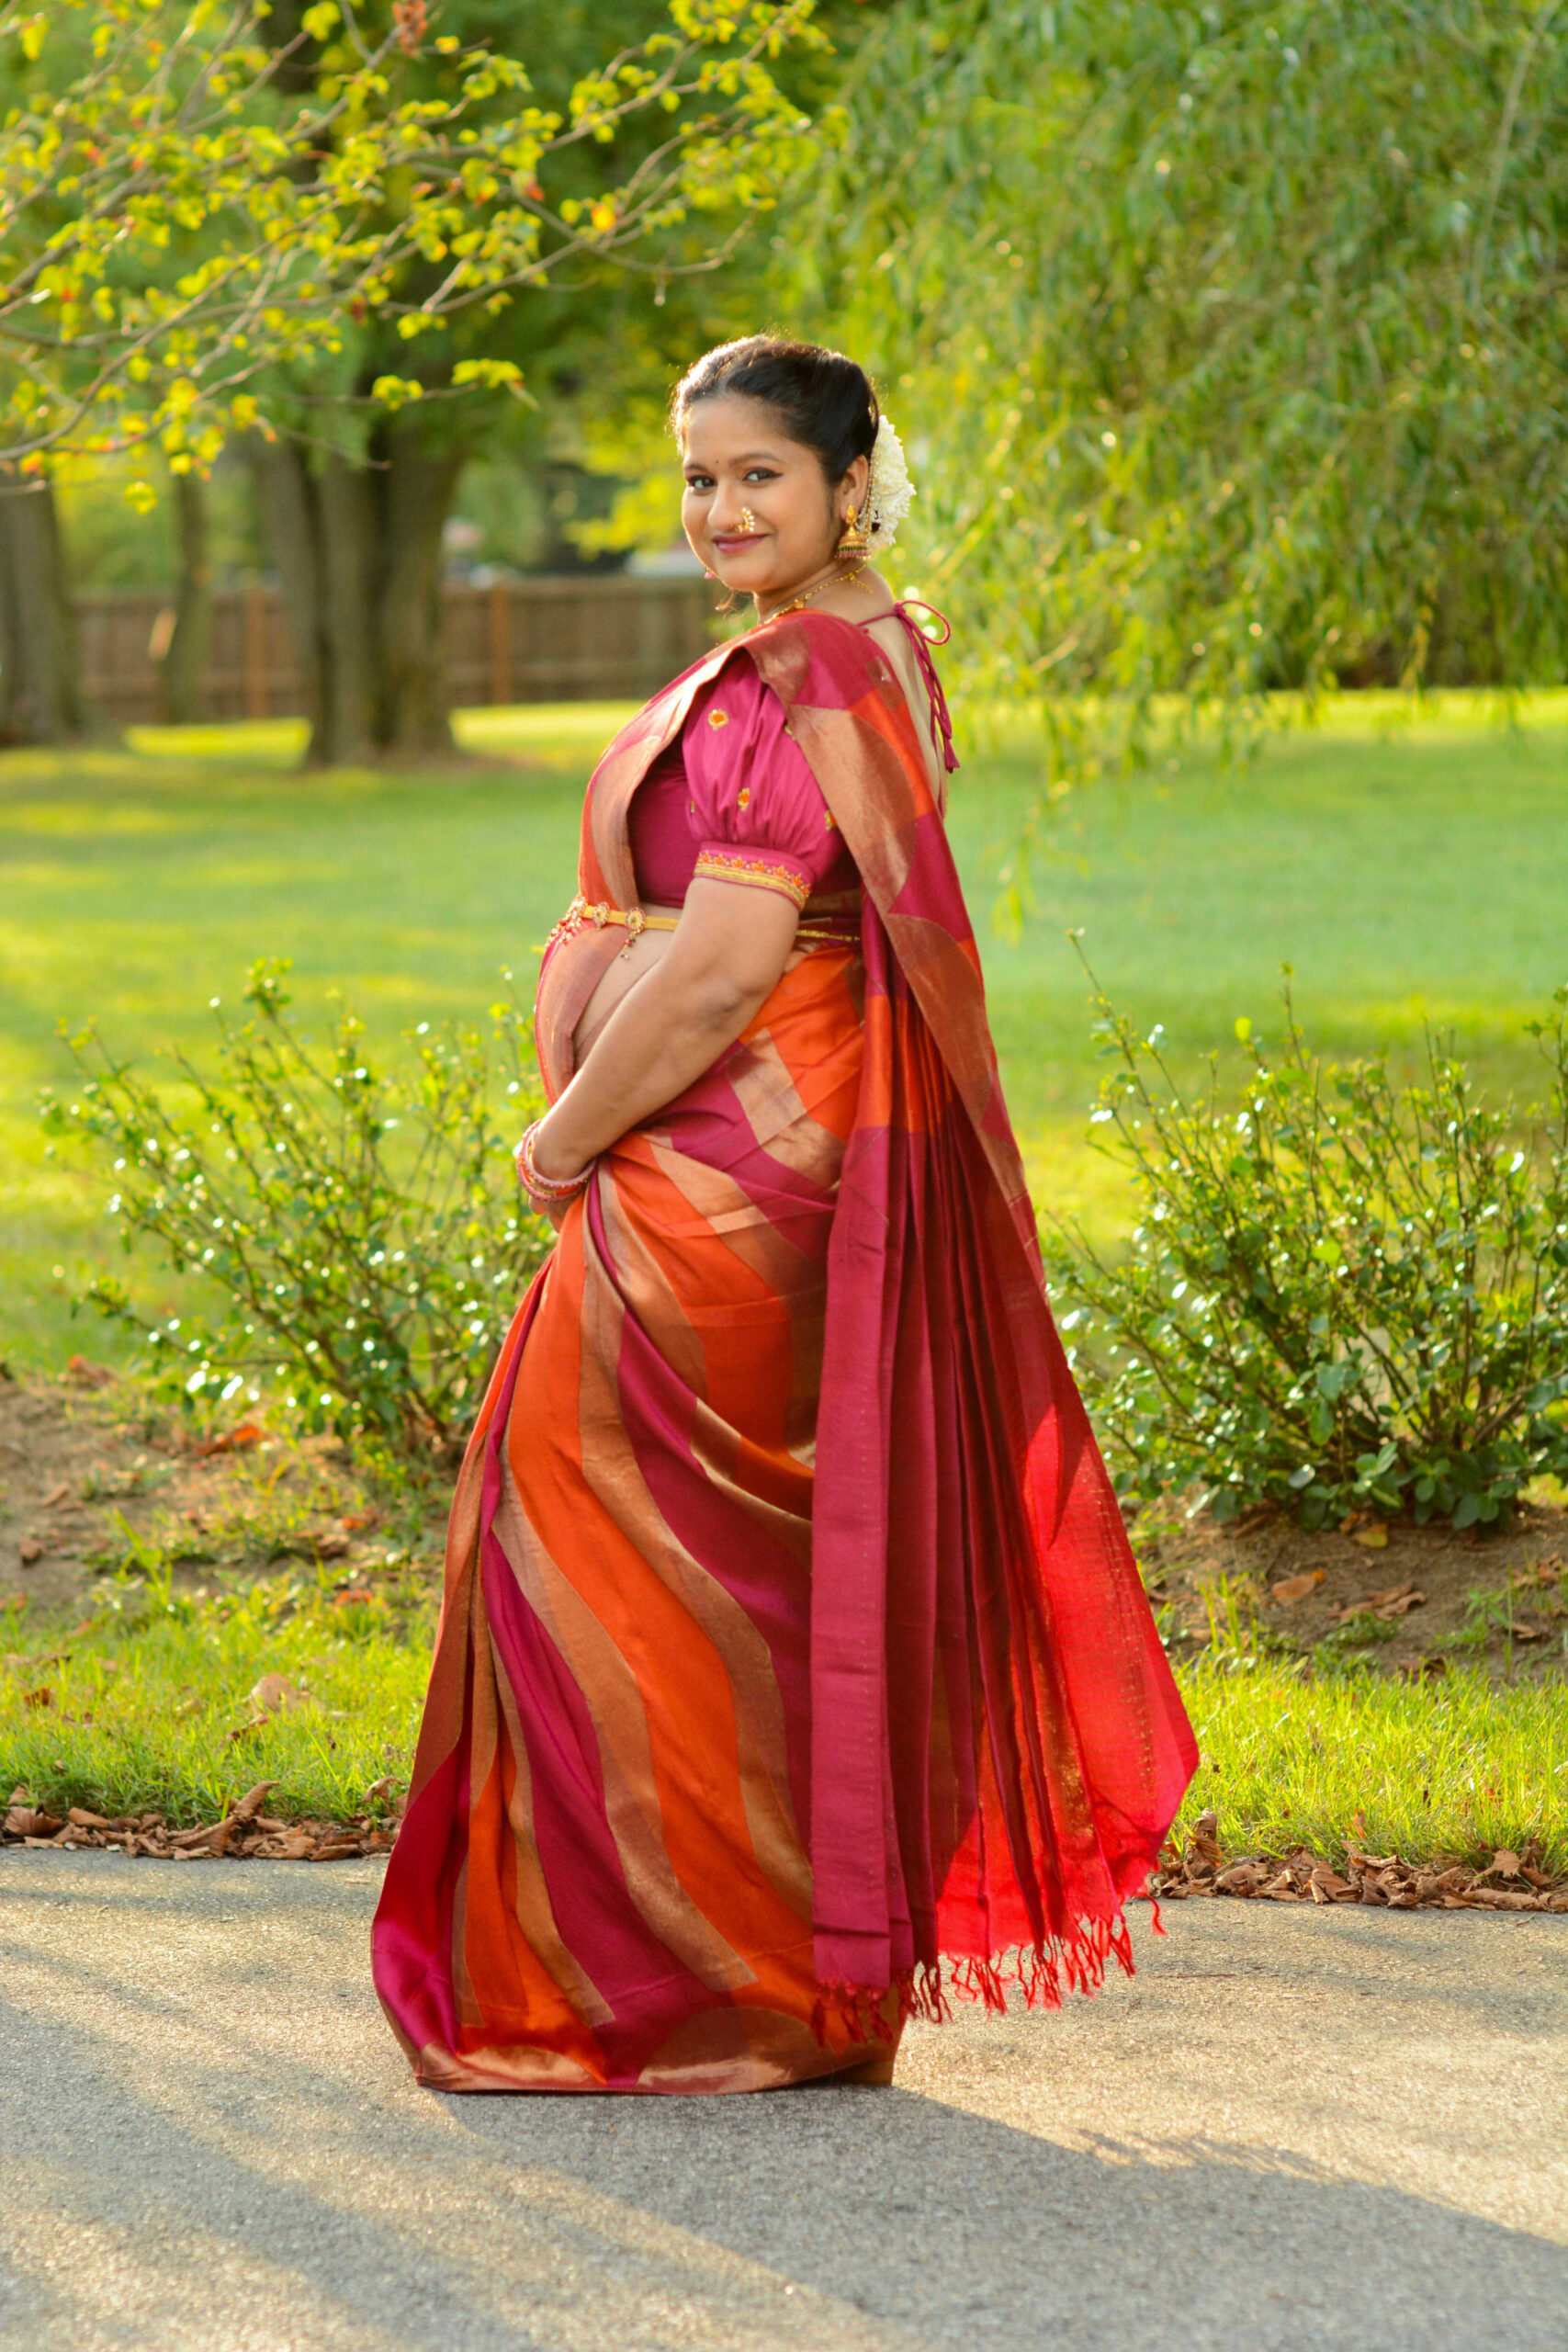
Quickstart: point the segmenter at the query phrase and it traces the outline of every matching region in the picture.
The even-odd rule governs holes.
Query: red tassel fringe
[[[1125,1975],[1136,1973],[1125,1917],[1118,1913],[1113,1918],[1081,1921],[1070,1935],[1001,1955],[950,1959],[945,1984],[940,1963],[923,1963],[898,1977],[889,1989],[836,1982],[820,1984],[810,2023],[820,2046],[830,2047],[830,2028],[844,2033],[845,2046],[891,2042],[897,2038],[889,2014],[888,1991],[896,1992],[900,2023],[918,2017],[934,2024],[952,2021],[951,1996],[982,2003],[988,2013],[1005,2014],[1009,1987],[1021,1988],[1027,2007],[1060,2008],[1065,1991],[1090,1996],[1103,1985],[1108,1962],[1113,1957]],[[1164,1934],[1156,1906],[1155,1931]]]

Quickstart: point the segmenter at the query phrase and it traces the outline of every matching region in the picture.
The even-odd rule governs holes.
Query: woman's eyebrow
[[[775,452],[768,450],[739,453],[728,459],[728,463],[743,465],[763,459],[775,464],[782,462]],[[685,461],[687,470],[713,471],[714,466],[689,457]]]

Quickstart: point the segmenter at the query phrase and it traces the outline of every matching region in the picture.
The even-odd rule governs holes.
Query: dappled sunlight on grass
[[[454,714],[454,730],[460,752],[486,757],[510,757],[527,762],[592,761],[637,706],[618,700],[570,704],[483,707]],[[125,741],[130,752],[174,762],[276,767],[297,767],[305,751],[309,730],[303,718],[285,718],[197,726],[144,726],[127,729]],[[332,783],[348,775],[375,782],[380,772],[369,769],[329,771]]]
[[[1322,704],[1314,724],[1322,734],[1342,741],[1386,741],[1396,734],[1410,741],[1438,741],[1459,735],[1493,735],[1502,726],[1524,745],[1568,728],[1568,688],[1537,690],[1513,698],[1500,692],[1458,688],[1436,690],[1418,695],[1389,688],[1331,694]]]
[[[15,800],[6,805],[6,830],[22,834],[100,836],[125,833],[173,833],[180,829],[180,819],[169,808],[107,805],[102,799],[76,800],[64,797],[31,801]]]
[[[549,760],[586,755],[590,766],[615,732],[636,712],[636,704],[601,701],[570,705],[524,706],[470,710],[457,715],[455,732],[465,750],[494,755],[510,755],[531,760]]]
[[[176,760],[280,766],[297,764],[305,749],[310,729],[302,718],[236,721],[207,725],[128,727],[124,740],[130,752]]]

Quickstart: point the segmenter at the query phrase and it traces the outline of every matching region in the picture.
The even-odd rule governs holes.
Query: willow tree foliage
[[[1137,716],[1162,690],[1230,698],[1328,680],[1520,684],[1562,676],[1568,632],[1568,10],[1556,0],[900,0],[866,42],[843,96],[852,132],[828,169],[796,283],[801,314],[870,356],[900,426],[920,435],[919,584],[963,616],[995,679]]]

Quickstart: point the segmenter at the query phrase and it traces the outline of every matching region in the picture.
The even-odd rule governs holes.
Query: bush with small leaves
[[[107,1205],[129,1250],[137,1238],[158,1243],[176,1272],[197,1272],[224,1296],[222,1314],[143,1321],[119,1283],[100,1279],[87,1294],[104,1312],[136,1328],[165,1383],[192,1405],[232,1396],[258,1378],[272,1380],[304,1427],[369,1439],[400,1456],[451,1458],[461,1444],[508,1319],[553,1238],[517,1190],[511,1141],[543,1106],[532,1067],[530,1022],[513,999],[492,1006],[491,1040],[472,1026],[418,1024],[399,1064],[384,1070],[367,1046],[364,1023],[346,1007],[336,1012],[325,1046],[313,1046],[288,1016],[287,960],[254,966],[245,993],[256,1014],[237,1027],[222,1020],[215,1069],[173,1056],[191,1112],[108,1052],[91,1029],[71,1041],[85,1080],[74,1101],[47,1102],[44,1122],[53,1135],[86,1136],[112,1157],[117,1186]]]
[[[1220,1521],[1271,1502],[1314,1528],[1355,1510],[1448,1519],[1456,1528],[1502,1523],[1529,1479],[1568,1472],[1568,989],[1557,990],[1551,1017],[1530,1024],[1549,1074],[1549,1104],[1540,1111],[1486,1107],[1449,1041],[1427,1033],[1425,1071],[1415,1083],[1395,1084],[1382,1057],[1338,1068],[1310,1052],[1295,1016],[1286,967],[1283,1039],[1277,1056],[1237,1022],[1252,1068],[1242,1102],[1224,1095],[1213,1060],[1202,1099],[1184,1101],[1159,1049],[1099,995],[1100,1032],[1117,1064],[1095,1113],[1139,1191],[1142,1215],[1124,1257],[1101,1257],[1071,1225],[1051,1219],[1043,1245],[1077,1370],[1127,1495],[1146,1498],[1197,1487]]]

